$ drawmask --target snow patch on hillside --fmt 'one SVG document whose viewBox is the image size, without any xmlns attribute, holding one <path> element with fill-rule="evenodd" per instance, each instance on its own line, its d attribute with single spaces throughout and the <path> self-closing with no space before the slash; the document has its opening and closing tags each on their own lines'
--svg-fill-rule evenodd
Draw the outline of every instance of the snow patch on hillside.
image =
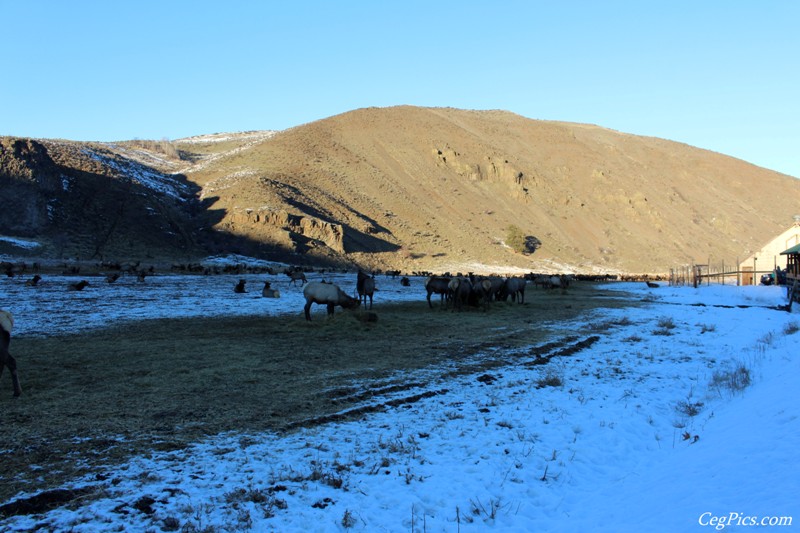
<svg viewBox="0 0 800 533">
<path fill-rule="evenodd" d="M 21 248 L 28 249 L 33 249 L 41 246 L 41 243 L 31 240 L 8 236 L 4 236 L 0 235 L 0 241 L 4 242 L 11 245 Z"/>
<path fill-rule="evenodd" d="M 270 130 L 258 130 L 260 131 L 234 132 L 207 134 L 183 138 L 175 140 L 174 143 L 193 144 L 207 144 L 223 142 L 234 140 L 238 141 L 243 140 L 265 140 L 275 135 L 278 131 Z"/>
<path fill-rule="evenodd" d="M 117 159 L 100 154 L 85 148 L 82 153 L 112 169 L 119 178 L 141 185 L 153 191 L 173 198 L 182 202 L 191 194 L 187 185 L 181 182 L 171 175 L 163 174 L 137 162 L 121 157 Z"/>
<path fill-rule="evenodd" d="M 224 158 L 239 154 L 268 139 L 275 135 L 277 131 L 258 131 L 242 133 L 205 135 L 178 140 L 176 143 L 203 144 L 217 143 L 230 140 L 235 140 L 243 143 L 235 148 L 222 152 L 204 156 L 197 162 L 187 166 L 179 171 L 181 173 L 187 173 L 196 172 L 204 169 L 214 162 Z"/>
</svg>

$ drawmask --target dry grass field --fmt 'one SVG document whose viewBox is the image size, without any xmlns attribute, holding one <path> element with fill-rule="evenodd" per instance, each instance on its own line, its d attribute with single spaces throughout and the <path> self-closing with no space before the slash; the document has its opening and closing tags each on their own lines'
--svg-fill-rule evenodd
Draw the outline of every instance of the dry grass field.
<svg viewBox="0 0 800 533">
<path fill-rule="evenodd" d="M 480 375 L 488 369 L 514 363 L 515 354 L 529 355 L 536 346 L 597 331 L 598 325 L 587 323 L 578 331 L 563 324 L 596 308 L 635 305 L 630 301 L 610 294 L 589 283 L 574 284 L 568 292 L 528 289 L 526 304 L 494 303 L 488 312 L 472 308 L 459 313 L 437 308 L 429 309 L 425 301 L 377 306 L 378 322 L 365 323 L 349 312 L 337 312 L 331 320 L 319 316 L 307 323 L 302 316 L 150 320 L 69 336 L 13 339 L 12 350 L 20 363 L 23 397 L 1 399 L 0 449 L 3 456 L 3 481 L 0 485 L 0 502 L 22 492 L 35 493 L 83 474 L 104 475 L 102 466 L 115 464 L 134 454 L 178 449 L 209 436 L 225 432 L 285 431 L 346 416 L 359 416 L 387 405 L 408 402 L 436 388 L 437 381 L 455 373 Z"/>
</svg>

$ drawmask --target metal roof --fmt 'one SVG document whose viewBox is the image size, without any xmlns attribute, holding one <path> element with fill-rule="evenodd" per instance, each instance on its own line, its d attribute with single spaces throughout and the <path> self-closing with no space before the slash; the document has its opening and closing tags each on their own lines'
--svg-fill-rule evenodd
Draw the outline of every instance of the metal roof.
<svg viewBox="0 0 800 533">
<path fill-rule="evenodd" d="M 781 251 L 781 255 L 798 254 L 800 254 L 800 244 L 798 244 L 782 252 Z"/>
</svg>

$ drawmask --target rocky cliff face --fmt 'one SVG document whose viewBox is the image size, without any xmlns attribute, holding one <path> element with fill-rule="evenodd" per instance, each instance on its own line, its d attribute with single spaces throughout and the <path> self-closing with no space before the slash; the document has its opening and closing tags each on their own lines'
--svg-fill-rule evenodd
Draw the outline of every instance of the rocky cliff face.
<svg viewBox="0 0 800 533">
<path fill-rule="evenodd" d="M 1 138 L 0 143 L 0 200 L 4 208 L 0 211 L 0 235 L 36 239 L 41 245 L 35 253 L 56 257 L 104 258 L 108 257 L 153 256 L 187 253 L 195 248 L 192 214 L 194 200 L 188 187 L 183 197 L 152 189 L 150 179 L 159 174 L 121 157 L 104 147 L 77 143 Z M 164 183 L 171 178 L 161 175 Z"/>
<path fill-rule="evenodd" d="M 292 247 L 294 251 L 302 251 L 310 247 L 325 246 L 338 253 L 346 253 L 344 244 L 345 240 L 344 228 L 338 224 L 327 222 L 313 217 L 293 214 L 281 209 L 277 210 L 263 208 L 258 210 L 248 209 L 231 213 L 227 218 L 228 222 L 227 227 L 233 231 L 237 227 L 244 227 L 244 233 L 255 233 L 284 235 L 283 243 Z"/>
<path fill-rule="evenodd" d="M 3 232 L 23 237 L 35 237 L 49 226 L 57 203 L 63 192 L 63 187 L 60 169 L 50 157 L 44 145 L 37 141 L 26 139 L 0 138 L 0 198 L 3 207 L 0 211 L 0 226 Z"/>
</svg>

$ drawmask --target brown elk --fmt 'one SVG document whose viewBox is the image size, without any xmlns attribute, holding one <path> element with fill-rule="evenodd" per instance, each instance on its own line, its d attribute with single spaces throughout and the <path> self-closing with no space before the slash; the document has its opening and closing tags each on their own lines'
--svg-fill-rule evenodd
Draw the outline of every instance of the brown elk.
<svg viewBox="0 0 800 533">
<path fill-rule="evenodd" d="M 448 286 L 451 280 L 451 277 L 431 276 L 426 279 L 425 286 L 427 293 L 427 301 L 430 308 L 432 308 L 431 297 L 432 294 L 440 294 L 440 307 L 444 305 L 445 301 L 448 296 Z"/>
<path fill-rule="evenodd" d="M 469 305 L 469 300 L 472 289 L 472 284 L 468 278 L 462 277 L 458 277 L 451 279 L 448 285 L 448 292 L 453 304 L 453 311 L 457 310 L 460 311 L 465 303 Z"/>
<path fill-rule="evenodd" d="M 375 283 L 374 276 L 371 276 L 365 273 L 361 270 L 359 270 L 357 276 L 357 292 L 359 296 L 359 301 L 362 301 L 365 308 L 367 303 L 367 298 L 369 298 L 369 309 L 372 309 L 373 297 L 375 289 Z"/>
<path fill-rule="evenodd" d="M 301 286 L 305 284 L 307 281 L 305 274 L 299 270 L 294 270 L 292 271 L 287 271 L 286 274 L 291 280 L 291 282 L 294 286 L 298 280 L 301 282 Z"/>
<path fill-rule="evenodd" d="M 85 280 L 81 280 L 81 281 L 73 283 L 68 284 L 68 290 L 73 291 L 79 291 L 83 290 L 86 286 L 89 286 L 89 282 Z"/>
<path fill-rule="evenodd" d="M 525 278 L 511 277 L 505 280 L 503 292 L 507 298 L 509 295 L 513 301 L 522 304 L 524 303 L 525 288 L 527 281 Z"/>
<path fill-rule="evenodd" d="M 9 348 L 11 337 L 11 332 L 14 322 L 13 315 L 9 312 L 4 310 L 0 310 L 0 377 L 5 367 L 8 367 L 11 374 L 13 390 L 13 394 L 16 398 L 21 395 L 21 388 L 17 372 L 17 367 L 15 358 L 10 355 Z"/>
<path fill-rule="evenodd" d="M 493 285 L 491 280 L 487 278 L 480 278 L 473 281 L 472 286 L 472 296 L 474 296 L 476 303 L 480 303 L 485 311 L 489 309 L 489 304 L 493 297 Z"/>
<path fill-rule="evenodd" d="M 241 294 L 246 292 L 246 288 L 245 287 L 246 283 L 246 279 L 239 279 L 239 280 L 235 287 L 234 288 L 234 292 L 238 294 Z"/>
</svg>

